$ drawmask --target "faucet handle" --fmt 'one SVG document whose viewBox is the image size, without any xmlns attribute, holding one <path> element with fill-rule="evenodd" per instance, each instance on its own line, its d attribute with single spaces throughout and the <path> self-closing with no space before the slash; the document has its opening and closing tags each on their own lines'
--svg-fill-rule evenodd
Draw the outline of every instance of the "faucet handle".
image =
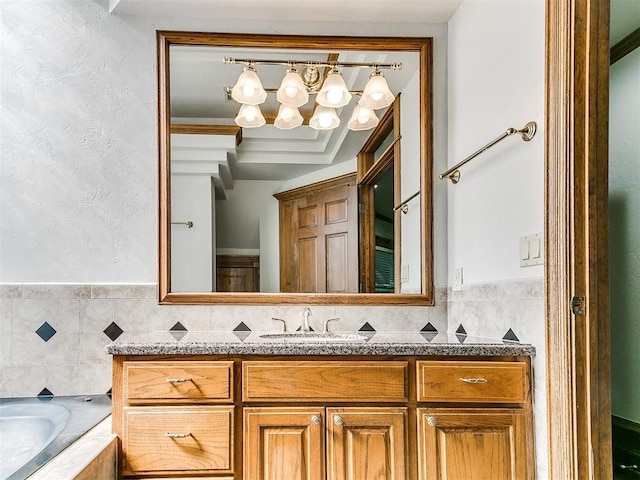
<svg viewBox="0 0 640 480">
<path fill-rule="evenodd" d="M 330 333 L 330 331 L 329 326 L 330 322 L 335 322 L 340 320 L 340 318 L 329 318 L 331 319 L 327 319 L 324 323 L 323 333 L 326 334 Z"/>
<path fill-rule="evenodd" d="M 282 332 L 287 332 L 287 326 L 285 320 L 278 318 L 272 317 L 272 320 L 275 321 L 282 322 Z"/>
</svg>

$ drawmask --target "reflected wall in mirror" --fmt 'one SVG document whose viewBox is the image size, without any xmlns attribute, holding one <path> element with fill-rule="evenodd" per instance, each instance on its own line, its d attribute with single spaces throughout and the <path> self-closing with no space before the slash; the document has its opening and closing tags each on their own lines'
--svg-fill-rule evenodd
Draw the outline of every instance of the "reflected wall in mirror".
<svg viewBox="0 0 640 480">
<path fill-rule="evenodd" d="M 159 258 L 160 304 L 298 304 L 433 305 L 432 198 L 432 51 L 430 38 L 289 36 L 173 32 L 158 32 L 160 217 Z M 307 90 L 294 108 L 286 111 L 297 94 L 293 87 L 286 89 L 282 79 L 291 76 Z M 371 85 L 383 77 L 392 95 L 368 95 Z M 336 113 L 336 127 L 316 115 L 323 109 Z M 262 84 L 242 85 L 245 73 Z M 345 85 L 347 93 L 337 93 L 326 85 Z M 328 186 L 349 192 L 341 197 L 329 192 Z"/>
</svg>

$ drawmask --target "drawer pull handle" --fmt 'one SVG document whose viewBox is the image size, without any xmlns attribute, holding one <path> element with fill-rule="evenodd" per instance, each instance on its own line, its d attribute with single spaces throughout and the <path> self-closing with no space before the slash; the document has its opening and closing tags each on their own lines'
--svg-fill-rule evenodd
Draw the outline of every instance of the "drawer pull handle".
<svg viewBox="0 0 640 480">
<path fill-rule="evenodd" d="M 334 423 L 339 426 L 343 425 L 343 419 L 340 415 L 336 415 L 335 417 L 334 415 Z"/>
<path fill-rule="evenodd" d="M 191 436 L 191 433 L 172 433 L 168 432 L 164 434 L 166 435 L 165 436 L 169 438 L 176 439 L 185 438 Z"/>
<path fill-rule="evenodd" d="M 461 378 L 460 380 L 466 383 L 473 384 L 480 384 L 489 382 L 486 379 L 482 378 Z"/>
<path fill-rule="evenodd" d="M 192 380 L 189 378 L 168 378 L 165 380 L 169 383 L 184 383 Z"/>
<path fill-rule="evenodd" d="M 312 424 L 315 425 L 319 425 L 321 422 L 321 417 L 318 415 L 313 415 L 311 419 Z"/>
</svg>

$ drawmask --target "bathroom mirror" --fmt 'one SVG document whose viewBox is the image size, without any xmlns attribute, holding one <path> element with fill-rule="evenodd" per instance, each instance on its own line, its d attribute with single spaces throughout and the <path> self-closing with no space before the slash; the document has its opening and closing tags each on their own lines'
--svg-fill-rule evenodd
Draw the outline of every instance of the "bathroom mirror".
<svg viewBox="0 0 640 480">
<path fill-rule="evenodd" d="M 432 47 L 430 38 L 289 36 L 178 32 L 158 31 L 159 181 L 159 299 L 162 304 L 306 304 L 433 305 L 432 200 Z M 346 87 L 345 103 L 333 108 L 339 125 L 335 128 L 314 118 L 318 104 L 333 101 L 338 97 L 324 86 L 338 77 Z M 278 113 L 295 91 L 279 87 L 290 72 L 302 79 L 308 100 L 299 102 L 300 120 Z M 379 105 L 367 94 L 374 77 L 383 77 L 392 93 L 385 105 Z M 255 93 L 256 87 L 241 89 L 245 70 L 262 84 L 262 97 L 255 101 L 242 95 Z M 328 196 L 330 189 L 348 191 L 343 201 Z M 348 217 L 351 226 L 348 234 L 336 225 Z M 353 110 L 371 106 L 368 118 Z"/>
</svg>

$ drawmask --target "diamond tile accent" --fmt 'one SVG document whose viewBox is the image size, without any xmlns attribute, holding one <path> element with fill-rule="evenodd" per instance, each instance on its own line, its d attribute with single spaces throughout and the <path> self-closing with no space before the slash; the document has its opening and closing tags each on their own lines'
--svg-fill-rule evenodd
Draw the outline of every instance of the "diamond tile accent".
<svg viewBox="0 0 640 480">
<path fill-rule="evenodd" d="M 431 322 L 428 322 L 421 330 L 421 332 L 432 332 L 436 333 L 438 332 L 436 328 L 433 326 Z"/>
<path fill-rule="evenodd" d="M 232 331 L 237 338 L 241 341 L 244 341 L 250 334 L 251 336 L 251 330 L 244 322 L 240 322 Z"/>
<path fill-rule="evenodd" d="M 465 341 L 467 337 L 467 333 L 462 324 L 461 323 L 455 333 L 458 340 L 461 345 Z"/>
<path fill-rule="evenodd" d="M 123 331 L 115 322 L 111 322 L 111 323 L 103 332 L 111 341 L 115 341 L 123 332 Z"/>
<path fill-rule="evenodd" d="M 178 320 L 169 330 L 169 331 L 174 332 L 180 331 L 182 332 L 186 332 L 188 331 L 186 327 L 180 322 Z"/>
<path fill-rule="evenodd" d="M 516 335 L 510 327 L 509 329 L 505 335 L 504 334 L 503 340 L 506 341 L 518 342 L 520 341 L 518 337 Z"/>
<path fill-rule="evenodd" d="M 42 389 L 43 390 L 39 393 L 38 393 L 37 397 L 52 397 L 55 395 L 46 387 Z"/>
<path fill-rule="evenodd" d="M 106 395 L 110 398 L 112 398 L 112 390 L 111 388 L 104 394 Z"/>
<path fill-rule="evenodd" d="M 244 322 L 240 322 L 233 330 L 235 332 L 245 331 L 246 332 L 251 332 L 251 330 Z"/>
<path fill-rule="evenodd" d="M 55 329 L 47 322 L 45 321 L 35 332 L 40 338 L 46 342 L 47 342 L 57 333 Z"/>
<path fill-rule="evenodd" d="M 368 322 L 365 322 L 359 330 L 361 332 L 376 332 L 375 328 Z"/>
</svg>

